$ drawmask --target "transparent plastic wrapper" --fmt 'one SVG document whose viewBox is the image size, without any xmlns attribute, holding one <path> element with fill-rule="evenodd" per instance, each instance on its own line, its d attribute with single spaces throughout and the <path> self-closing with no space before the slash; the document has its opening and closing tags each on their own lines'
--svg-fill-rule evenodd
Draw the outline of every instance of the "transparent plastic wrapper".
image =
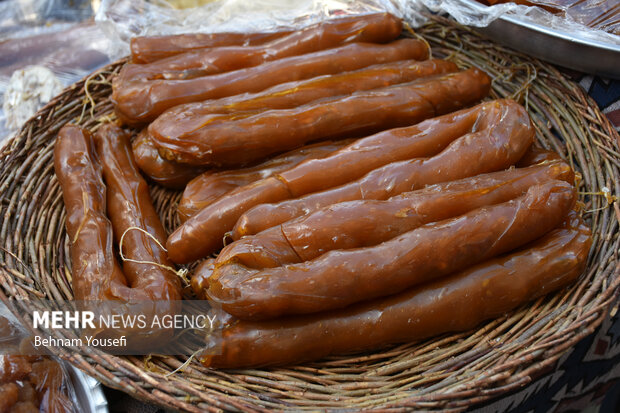
<svg viewBox="0 0 620 413">
<path fill-rule="evenodd" d="M 284 28 L 301 28 L 332 17 L 341 17 L 345 15 L 370 13 L 380 11 L 387 11 L 399 17 L 403 16 L 403 7 L 398 0 L 263 0 L 249 2 L 244 0 L 227 0 L 211 2 L 199 7 L 184 9 L 175 9 L 170 3 L 163 1 L 103 0 L 95 18 L 102 29 L 112 40 L 113 47 L 110 51 L 112 58 L 118 58 L 129 54 L 129 42 L 132 37 L 141 36 L 166 35 L 197 32 L 205 33 L 226 32 L 240 33 L 247 32 L 269 32 Z"/>
<path fill-rule="evenodd" d="M 19 411 L 38 411 L 54 413 L 69 413 L 87 411 L 77 398 L 74 386 L 63 362 L 51 356 L 44 356 L 33 349 L 32 339 L 4 305 L 0 302 L 0 411 L 4 412 Z"/>
<path fill-rule="evenodd" d="M 588 0 L 570 8 L 566 0 L 531 0 L 531 3 L 560 3 L 561 13 L 551 13 L 544 9 L 511 3 L 499 4 L 483 9 L 469 5 L 473 0 L 364 0 L 360 1 L 346 0 L 259 0 L 249 3 L 243 0 L 220 0 L 198 7 L 186 9 L 176 9 L 164 0 L 154 1 L 104 0 L 97 12 L 96 19 L 100 26 L 112 40 L 111 57 L 116 58 L 129 54 L 129 41 L 132 37 L 199 32 L 207 33 L 222 32 L 267 32 L 286 27 L 300 28 L 330 17 L 383 11 L 387 11 L 405 19 L 416 28 L 427 20 L 423 13 L 429 9 L 435 12 L 443 11 L 449 13 L 462 24 L 481 27 L 485 26 L 505 13 L 521 16 L 524 20 L 538 23 L 554 29 L 570 32 L 583 37 L 620 45 L 620 36 L 611 34 L 618 29 L 614 0 Z M 589 18 L 594 7 L 601 7 L 608 10 L 602 3 L 609 3 L 611 24 L 604 13 L 598 20 Z"/>
<path fill-rule="evenodd" d="M 77 1 L 57 0 L 9 0 L 0 3 L 0 99 L 5 102 L 5 109 L 0 111 L 0 146 L 10 133 L 14 132 L 39 108 L 51 98 L 59 93 L 59 89 L 81 79 L 110 61 L 106 53 L 110 43 L 91 18 L 92 14 L 91 2 L 84 0 Z M 28 67 L 33 67 L 38 78 L 20 72 Z M 51 71 L 55 79 L 50 79 L 47 74 L 42 73 L 47 70 Z M 8 88 L 12 93 L 5 101 L 4 95 Z M 30 77 L 30 81 L 23 82 L 23 77 Z M 46 92 L 53 90 L 53 95 Z M 10 80 L 15 73 L 14 80 Z"/>
<path fill-rule="evenodd" d="M 614 0 L 585 0 L 580 2 L 561 0 L 492 0 L 408 0 L 414 9 L 424 6 L 435 12 L 447 12 L 461 24 L 479 27 L 486 27 L 493 21 L 503 15 L 518 16 L 521 21 L 539 24 L 553 30 L 569 33 L 574 36 L 604 43 L 620 45 L 620 5 Z M 493 5 L 489 7 L 481 7 L 488 3 Z"/>
</svg>

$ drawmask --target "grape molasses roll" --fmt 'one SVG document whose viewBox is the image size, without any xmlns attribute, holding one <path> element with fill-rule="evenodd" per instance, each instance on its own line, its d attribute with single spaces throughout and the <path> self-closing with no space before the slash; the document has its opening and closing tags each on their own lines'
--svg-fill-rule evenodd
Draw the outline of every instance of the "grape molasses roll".
<svg viewBox="0 0 620 413">
<path fill-rule="evenodd" d="M 181 187 L 198 174 L 203 168 L 179 163 L 161 158 L 156 147 L 149 137 L 150 133 L 183 139 L 184 135 L 194 133 L 208 122 L 209 116 L 215 114 L 236 114 L 247 111 L 262 111 L 272 109 L 284 109 L 296 107 L 323 98 L 350 94 L 356 91 L 367 90 L 410 81 L 434 75 L 454 72 L 458 70 L 455 64 L 442 60 L 431 60 L 419 62 L 411 60 L 377 65 L 351 72 L 317 77 L 302 81 L 285 83 L 255 94 L 246 94 L 182 105 L 169 109 L 157 118 L 149 127 L 148 132 L 143 132 L 133 141 L 134 155 L 141 170 L 154 181 L 162 185 L 174 188 Z"/>
<path fill-rule="evenodd" d="M 377 349 L 390 344 L 416 341 L 444 333 L 469 330 L 486 320 L 498 317 L 526 302 L 559 289 L 575 281 L 584 270 L 592 241 L 589 228 L 572 211 L 564 224 L 533 243 L 507 255 L 495 258 L 449 276 L 405 291 L 398 294 L 327 313 L 259 322 L 239 321 L 224 329 L 221 345 L 222 355 L 199 357 L 203 364 L 210 367 L 227 368 L 241 368 L 293 364 L 319 359 L 328 355 L 361 350 Z"/>
<path fill-rule="evenodd" d="M 351 16 L 327 20 L 296 31 L 263 44 L 250 46 L 227 46 L 190 51 L 146 64 L 125 64 L 119 74 L 120 81 L 135 81 L 159 79 L 188 79 L 220 73 L 258 65 L 262 63 L 292 56 L 296 56 L 339 46 L 346 43 L 360 42 L 371 43 L 386 43 L 395 39 L 402 33 L 402 21 L 389 13 L 375 13 L 361 16 Z"/>
<path fill-rule="evenodd" d="M 321 158 L 328 155 L 352 142 L 351 138 L 337 141 L 327 141 L 305 146 L 270 159 L 257 165 L 245 168 L 219 171 L 207 171 L 189 182 L 185 188 L 177 209 L 178 214 L 183 222 L 224 195 L 238 188 L 288 169 L 305 160 Z"/>
<path fill-rule="evenodd" d="M 115 111 L 121 121 L 133 126 L 150 122 L 167 109 L 181 104 L 214 99 L 246 93 L 253 93 L 261 91 L 278 84 L 306 79 L 322 75 L 332 74 L 355 70 L 377 64 L 410 59 L 423 60 L 429 56 L 428 46 L 422 40 L 408 39 L 400 39 L 388 44 L 354 43 L 339 47 L 298 56 L 288 57 L 253 67 L 198 78 L 183 80 L 158 80 L 130 82 L 116 78 L 113 82 L 113 92 L 111 98 L 115 105 Z"/>
<path fill-rule="evenodd" d="M 130 42 L 131 55 L 133 63 L 149 63 L 172 56 L 201 49 L 205 49 L 226 46 L 251 46 L 266 43 L 280 37 L 288 35 L 292 31 L 285 30 L 281 31 L 246 33 L 227 32 L 207 33 L 188 33 L 173 35 L 151 36 L 142 36 L 132 38 Z"/>
<path fill-rule="evenodd" d="M 361 136 L 385 129 L 409 125 L 462 108 L 477 102 L 489 93 L 490 79 L 487 74 L 477 69 L 470 70 L 422 79 L 412 82 L 365 91 L 359 91 L 347 96 L 340 96 L 324 99 L 294 108 L 268 111 L 210 115 L 199 129 L 192 133 L 184 133 L 181 138 L 166 134 L 157 134 L 150 128 L 151 136 L 160 153 L 164 158 L 194 165 L 237 166 L 257 161 L 284 150 L 291 150 L 313 141 L 356 135 Z"/>
<path fill-rule="evenodd" d="M 574 186 L 562 181 L 551 181 L 530 187 L 524 195 L 503 203 L 479 208 L 457 217 L 424 225 L 375 246 L 345 250 L 332 250 L 312 260 L 294 264 L 261 269 L 248 268 L 237 258 L 216 260 L 213 273 L 209 280 L 208 296 L 228 313 L 241 319 L 266 319 L 297 314 L 305 314 L 343 308 L 354 303 L 400 292 L 413 286 L 434 280 L 510 251 L 536 239 L 559 225 L 574 205 L 576 194 Z"/>
<path fill-rule="evenodd" d="M 518 161 L 533 141 L 534 132 L 525 109 L 512 100 L 499 100 L 481 104 L 476 107 L 425 121 L 413 127 L 391 130 L 361 140 L 323 159 L 307 161 L 279 174 L 279 179 L 284 182 L 294 198 L 276 203 L 258 205 L 241 215 L 232 232 L 233 239 L 259 232 L 331 204 L 358 199 L 381 199 L 428 185 L 504 169 Z"/>
</svg>

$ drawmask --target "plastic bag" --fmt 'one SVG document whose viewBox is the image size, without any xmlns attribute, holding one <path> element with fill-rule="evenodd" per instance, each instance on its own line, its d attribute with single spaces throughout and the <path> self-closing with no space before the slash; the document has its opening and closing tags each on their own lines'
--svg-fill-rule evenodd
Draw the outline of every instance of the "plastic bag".
<svg viewBox="0 0 620 413">
<path fill-rule="evenodd" d="M 540 7 L 521 5 L 511 2 L 515 0 L 500 0 L 509 2 L 503 2 L 489 7 L 481 3 L 488 0 L 440 0 L 409 0 L 417 10 L 423 5 L 434 12 L 447 12 L 461 24 L 479 27 L 485 27 L 493 21 L 503 15 L 517 17 L 522 21 L 538 24 L 574 36 L 605 43 L 620 44 L 620 36 L 611 33 L 615 30 L 620 30 L 620 23 L 612 24 L 604 18 L 599 21 L 592 21 L 585 16 L 592 14 L 592 8 L 600 5 L 604 2 L 613 7 L 614 0 L 587 0 L 577 3 L 564 0 L 529 0 L 531 4 L 538 3 L 542 6 L 548 6 L 552 3 L 566 5 L 554 6 L 560 9 L 556 14 Z M 620 9 L 617 16 L 607 16 L 615 20 L 620 20 Z M 489 0 L 495 4 L 498 0 Z M 574 4 L 571 8 L 567 5 Z M 589 28 L 588 24 L 594 26 Z M 601 29 L 610 30 L 608 32 Z"/>
<path fill-rule="evenodd" d="M 186 9 L 176 9 L 169 3 L 162 0 L 149 1 L 141 0 L 104 0 L 96 14 L 96 21 L 112 41 L 113 47 L 110 51 L 111 58 L 115 59 L 128 54 L 130 38 L 136 36 L 161 35 L 194 32 L 213 32 L 230 31 L 235 32 L 268 31 L 284 27 L 299 28 L 333 16 L 380 11 L 387 11 L 404 18 L 415 28 L 426 21 L 425 14 L 429 9 L 434 12 L 447 12 L 462 24 L 481 27 L 485 26 L 505 13 L 519 16 L 526 21 L 532 21 L 546 26 L 608 43 L 620 43 L 620 36 L 587 27 L 571 18 L 552 14 L 543 9 L 508 3 L 488 7 L 473 0 L 259 0 L 249 2 L 245 0 L 219 0 L 202 6 Z M 587 0 L 593 2 L 603 0 Z"/>
<path fill-rule="evenodd" d="M 224 0 L 189 9 L 175 9 L 169 3 L 162 1 L 104 0 L 96 14 L 95 20 L 101 28 L 112 40 L 113 47 L 110 51 L 111 58 L 115 59 L 129 54 L 129 40 L 136 36 L 162 35 L 195 32 L 241 32 L 272 31 L 279 28 L 288 27 L 300 28 L 328 18 L 346 15 L 368 13 L 385 10 L 402 17 L 405 9 L 400 0 L 257 0 L 250 2 L 246 0 Z"/>
<path fill-rule="evenodd" d="M 4 101 L 3 97 L 15 72 L 30 66 L 40 66 L 50 70 L 62 87 L 70 85 L 110 61 L 106 53 L 110 42 L 92 20 L 91 0 L 9 0 L 0 3 L 0 101 Z M 39 90 L 27 90 L 25 94 L 19 95 L 12 94 L 7 105 L 10 109 L 16 108 L 15 114 L 0 110 L 0 148 L 5 137 L 15 130 L 43 104 L 48 101 L 43 98 L 47 93 L 39 94 Z M 14 89 L 20 90 L 27 82 L 23 85 L 17 84 Z M 32 85 L 39 82 L 28 82 Z M 10 125 L 6 123 L 8 117 Z"/>
<path fill-rule="evenodd" d="M 63 362 L 51 356 L 33 355 L 39 351 L 33 351 L 31 341 L 19 323 L 2 303 L 0 305 L 0 412 L 17 410 L 24 411 L 39 410 L 49 412 L 76 412 L 85 411 L 86 406 L 82 406 L 77 398 L 74 386 Z"/>
</svg>

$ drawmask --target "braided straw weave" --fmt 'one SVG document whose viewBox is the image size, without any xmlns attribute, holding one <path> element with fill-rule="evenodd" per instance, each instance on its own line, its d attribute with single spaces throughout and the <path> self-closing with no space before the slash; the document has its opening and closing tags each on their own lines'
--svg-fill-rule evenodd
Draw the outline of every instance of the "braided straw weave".
<svg viewBox="0 0 620 413">
<path fill-rule="evenodd" d="M 574 286 L 526 305 L 475 330 L 387 348 L 377 352 L 340 356 L 302 365 L 275 369 L 220 371 L 208 369 L 193 360 L 176 373 L 188 357 L 111 357 L 97 350 L 87 350 L 86 357 L 57 347 L 50 350 L 109 386 L 119 389 L 145 401 L 185 411 L 224 410 L 255 411 L 278 409 L 304 410 L 322 408 L 459 410 L 526 385 L 536 373 L 553 366 L 560 356 L 599 325 L 619 293 L 620 271 L 618 264 L 620 210 L 612 194 L 620 194 L 620 161 L 618 134 L 583 90 L 552 67 L 502 47 L 450 21 L 438 17 L 416 32 L 432 45 L 434 57 L 446 57 L 464 67 L 478 66 L 493 76 L 493 97 L 514 97 L 526 106 L 536 127 L 538 142 L 566 157 L 582 177 L 579 190 L 585 218 L 593 229 L 594 241 L 586 272 Z M 0 153 L 0 218 L 0 296 L 16 309 L 15 300 L 44 296 L 53 299 L 71 298 L 68 243 L 64 227 L 64 211 L 61 192 L 53 172 L 52 150 L 57 131 L 70 120 L 93 130 L 109 118 L 112 110 L 110 80 L 122 65 L 123 61 L 112 64 L 69 88 L 42 109 Z M 175 211 L 179 193 L 153 187 L 152 195 L 168 231 L 177 225 Z"/>
</svg>

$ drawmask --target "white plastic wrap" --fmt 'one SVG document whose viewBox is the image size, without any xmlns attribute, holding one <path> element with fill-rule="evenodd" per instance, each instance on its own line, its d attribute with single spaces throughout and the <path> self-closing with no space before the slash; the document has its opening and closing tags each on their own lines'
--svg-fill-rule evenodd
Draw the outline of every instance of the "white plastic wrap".
<svg viewBox="0 0 620 413">
<path fill-rule="evenodd" d="M 574 19 L 581 17 L 574 7 L 575 13 L 567 13 L 553 14 L 539 7 L 534 7 L 509 3 L 497 4 L 493 6 L 486 6 L 474 0 L 402 0 L 417 4 L 414 8 L 425 6 L 434 12 L 447 12 L 461 24 L 479 27 L 485 27 L 493 21 L 503 15 L 517 16 L 521 21 L 535 23 L 551 29 L 572 34 L 577 37 L 613 44 L 620 44 L 620 36 L 601 30 L 589 27 Z M 615 0 L 584 0 L 592 5 L 605 2 L 609 3 L 611 8 Z M 548 5 L 550 1 L 540 0 L 528 0 L 532 3 Z"/>
<path fill-rule="evenodd" d="M 96 22 L 111 39 L 114 46 L 110 53 L 112 59 L 127 55 L 129 51 L 129 40 L 135 36 L 162 35 L 195 32 L 245 32 L 270 31 L 284 27 L 300 28 L 328 18 L 352 14 L 360 14 L 386 10 L 402 18 L 407 8 L 404 0 L 222 0 L 213 2 L 199 7 L 187 9 L 176 9 L 164 1 L 126 0 L 103 0 L 95 18 Z"/>
<path fill-rule="evenodd" d="M 584 37 L 610 43 L 620 43 L 620 37 L 600 30 L 594 30 L 576 22 L 570 18 L 554 15 L 540 8 L 522 6 L 511 3 L 487 7 L 473 0 L 255 0 L 218 0 L 195 8 L 177 9 L 163 0 L 103 0 L 96 14 L 96 22 L 111 39 L 113 46 L 108 52 L 113 59 L 129 54 L 129 38 L 136 36 L 161 35 L 194 32 L 215 32 L 230 31 L 235 32 L 268 31 L 283 27 L 302 27 L 330 17 L 383 10 L 405 18 L 414 28 L 424 23 L 424 15 L 429 9 L 434 12 L 447 12 L 462 24 L 481 27 L 485 26 L 505 13 L 522 16 L 523 20 L 536 22 L 551 28 L 571 32 Z M 592 1 L 614 1 L 610 0 L 587 0 Z"/>
</svg>

